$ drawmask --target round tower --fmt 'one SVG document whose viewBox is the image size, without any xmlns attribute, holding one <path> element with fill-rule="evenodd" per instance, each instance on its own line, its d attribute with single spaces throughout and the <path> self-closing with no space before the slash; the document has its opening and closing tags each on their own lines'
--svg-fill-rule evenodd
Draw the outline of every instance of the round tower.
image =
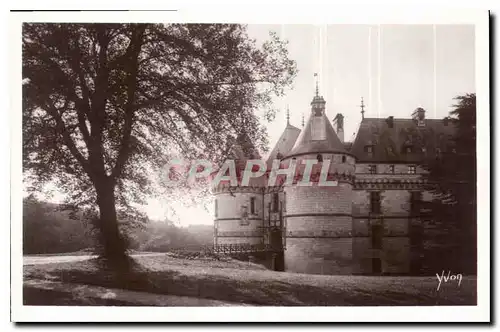
<svg viewBox="0 0 500 332">
<path fill-rule="evenodd" d="M 325 113 L 325 99 L 317 93 L 311 103 L 311 114 L 291 151 L 281 160 L 284 167 L 289 167 L 292 163 L 296 163 L 296 176 L 292 184 L 284 184 L 285 202 L 285 271 L 319 274 L 351 274 L 353 270 L 352 249 L 353 244 L 352 231 L 352 190 L 355 171 L 355 157 L 347 152 L 328 119 Z"/>
<path fill-rule="evenodd" d="M 237 184 L 233 183 L 228 179 L 223 179 L 211 188 L 214 196 L 214 245 L 223 245 L 227 244 L 240 245 L 254 245 L 263 243 L 263 196 L 262 192 L 264 183 L 264 178 L 250 178 L 247 186 L 241 186 L 242 175 L 248 160 L 253 159 L 260 159 L 260 156 L 247 137 L 240 135 L 237 139 L 229 159 L 220 167 L 226 167 L 234 161 L 234 171 L 236 172 Z M 218 172 L 221 168 L 213 172 L 211 176 L 212 180 L 216 177 Z M 226 175 L 230 174 L 231 170 L 229 169 L 220 175 Z"/>
</svg>

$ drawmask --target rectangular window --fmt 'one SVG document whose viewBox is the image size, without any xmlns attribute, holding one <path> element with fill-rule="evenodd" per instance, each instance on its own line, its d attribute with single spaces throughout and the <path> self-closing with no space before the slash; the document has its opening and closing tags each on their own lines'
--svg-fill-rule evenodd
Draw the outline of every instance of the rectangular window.
<svg viewBox="0 0 500 332">
<path fill-rule="evenodd" d="M 255 197 L 251 197 L 250 200 L 250 213 L 252 214 L 256 214 L 256 209 L 255 202 L 256 204 L 256 199 Z"/>
<path fill-rule="evenodd" d="M 365 147 L 365 152 L 369 153 L 370 154 L 374 153 L 373 152 L 373 146 L 369 145 L 368 145 L 366 146 Z"/>
<path fill-rule="evenodd" d="M 416 174 L 416 166 L 412 165 L 409 165 L 408 168 L 408 174 Z"/>
<path fill-rule="evenodd" d="M 250 223 L 248 211 L 248 207 L 245 205 L 244 204 L 241 208 L 241 214 L 240 221 L 240 225 L 249 225 Z"/>
<path fill-rule="evenodd" d="M 412 216 L 419 215 L 420 205 L 420 203 L 422 199 L 422 193 L 417 191 L 413 191 L 415 192 L 410 192 L 410 213 Z"/>
<path fill-rule="evenodd" d="M 370 209 L 371 213 L 380 213 L 381 211 L 380 192 L 370 192 Z"/>
<path fill-rule="evenodd" d="M 393 165 L 389 165 L 389 172 L 390 174 L 394 174 L 395 172 L 395 166 Z"/>
<path fill-rule="evenodd" d="M 273 193 L 273 202 L 272 206 L 273 212 L 278 212 L 279 210 L 279 194 L 277 193 Z"/>
<path fill-rule="evenodd" d="M 372 249 L 382 249 L 383 231 L 383 226 L 381 225 L 372 225 L 371 230 L 371 235 Z"/>
<path fill-rule="evenodd" d="M 377 173 L 377 169 L 376 165 L 369 165 L 369 173 L 371 174 L 375 174 Z"/>
<path fill-rule="evenodd" d="M 214 213 L 216 219 L 218 216 L 218 201 L 219 200 L 215 199 L 214 206 Z"/>
</svg>

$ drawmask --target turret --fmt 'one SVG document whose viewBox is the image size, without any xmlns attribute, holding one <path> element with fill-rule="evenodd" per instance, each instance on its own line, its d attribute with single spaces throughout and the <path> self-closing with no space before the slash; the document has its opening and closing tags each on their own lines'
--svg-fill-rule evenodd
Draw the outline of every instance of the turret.
<svg viewBox="0 0 500 332">
<path fill-rule="evenodd" d="M 234 168 L 237 178 L 237 183 L 236 185 L 229 180 L 222 180 L 212 187 L 212 192 L 214 196 L 214 245 L 229 244 L 262 244 L 263 202 L 262 190 L 265 185 L 265 177 L 253 178 L 249 180 L 248 185 L 242 186 L 241 184 L 242 176 L 249 159 L 261 159 L 261 157 L 246 135 L 239 135 L 234 144 L 227 161 L 212 173 L 211 178 L 214 181 L 222 166 L 229 169 L 221 175 L 227 175 L 231 171 L 231 167 L 226 167 L 234 162 Z"/>
<path fill-rule="evenodd" d="M 326 115 L 326 101 L 319 95 L 318 88 L 312 101 L 310 115 L 292 150 L 282 159 L 283 167 L 289 167 L 296 163 L 296 175 L 293 183 L 284 183 L 285 211 L 285 241 L 286 245 L 285 256 L 285 271 L 320 274 L 349 274 L 353 271 L 352 262 L 352 189 L 354 177 L 355 159 L 345 148 L 332 126 Z M 307 179 L 310 173 L 310 184 L 305 184 Z M 322 183 L 322 175 L 327 182 Z"/>
</svg>

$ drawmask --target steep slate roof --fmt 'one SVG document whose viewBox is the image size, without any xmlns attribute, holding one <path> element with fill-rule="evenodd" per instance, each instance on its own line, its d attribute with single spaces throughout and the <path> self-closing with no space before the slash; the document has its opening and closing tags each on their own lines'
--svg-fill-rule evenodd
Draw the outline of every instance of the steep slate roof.
<svg viewBox="0 0 500 332">
<path fill-rule="evenodd" d="M 269 168 L 271 166 L 274 159 L 282 159 L 277 157 L 278 153 L 284 156 L 291 150 L 295 143 L 301 131 L 300 129 L 288 123 L 286 127 L 269 156 L 266 162 Z"/>
<path fill-rule="evenodd" d="M 410 119 L 393 119 L 393 127 L 389 128 L 390 119 L 372 118 L 364 118 L 361 123 L 355 140 L 350 151 L 357 158 L 357 162 L 368 162 L 379 163 L 406 162 L 417 163 L 423 160 L 424 156 L 435 156 L 438 151 L 444 152 L 449 151 L 452 147 L 451 137 L 455 129 L 451 121 L 446 125 L 444 119 L 424 119 L 424 126 L 419 126 L 416 120 Z M 372 146 L 372 153 L 368 153 L 368 146 Z M 406 152 L 406 147 L 411 147 L 411 153 Z"/>
<path fill-rule="evenodd" d="M 324 153 L 328 152 L 333 153 L 347 153 L 342 142 L 341 142 L 327 117 L 323 111 L 320 115 L 311 114 L 304 128 L 301 132 L 295 144 L 290 152 L 286 154 L 286 157 L 290 157 L 296 155 L 308 153 Z"/>
</svg>

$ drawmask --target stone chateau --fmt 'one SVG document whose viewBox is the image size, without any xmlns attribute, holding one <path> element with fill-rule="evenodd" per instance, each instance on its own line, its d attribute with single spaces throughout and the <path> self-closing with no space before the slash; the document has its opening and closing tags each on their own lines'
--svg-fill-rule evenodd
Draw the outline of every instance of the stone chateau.
<svg viewBox="0 0 500 332">
<path fill-rule="evenodd" d="M 320 167 L 325 160 L 331 160 L 327 178 L 338 181 L 338 186 L 299 186 L 295 180 L 292 184 L 267 185 L 269 173 L 259 178 L 251 178 L 248 186 L 235 186 L 222 182 L 212 189 L 215 199 L 214 245 L 233 244 L 266 245 L 281 250 L 277 260 L 273 265 L 275 270 L 317 274 L 409 274 L 419 269 L 419 247 L 423 244 L 415 240 L 422 231 L 422 224 L 417 207 L 419 201 L 432 199 L 431 194 L 423 190 L 422 169 L 419 165 L 424 157 L 435 156 L 453 149 L 450 139 L 454 129 L 449 119 L 426 119 L 424 108 L 418 108 L 405 119 L 393 118 L 365 118 L 363 105 L 361 109 L 362 120 L 353 143 L 344 141 L 343 116 L 338 113 L 331 123 L 326 115 L 326 102 L 316 89 L 316 94 L 312 99 L 310 116 L 300 129 L 287 122 L 282 134 L 266 161 L 269 171 L 275 159 L 280 160 L 280 168 L 288 168 L 291 161 L 297 162 L 297 175 L 304 171 L 304 160 L 311 159 L 317 161 L 316 167 Z M 243 169 L 245 160 L 259 158 L 256 152 L 241 148 L 246 142 L 242 142 L 235 150 L 238 169 Z"/>
</svg>

